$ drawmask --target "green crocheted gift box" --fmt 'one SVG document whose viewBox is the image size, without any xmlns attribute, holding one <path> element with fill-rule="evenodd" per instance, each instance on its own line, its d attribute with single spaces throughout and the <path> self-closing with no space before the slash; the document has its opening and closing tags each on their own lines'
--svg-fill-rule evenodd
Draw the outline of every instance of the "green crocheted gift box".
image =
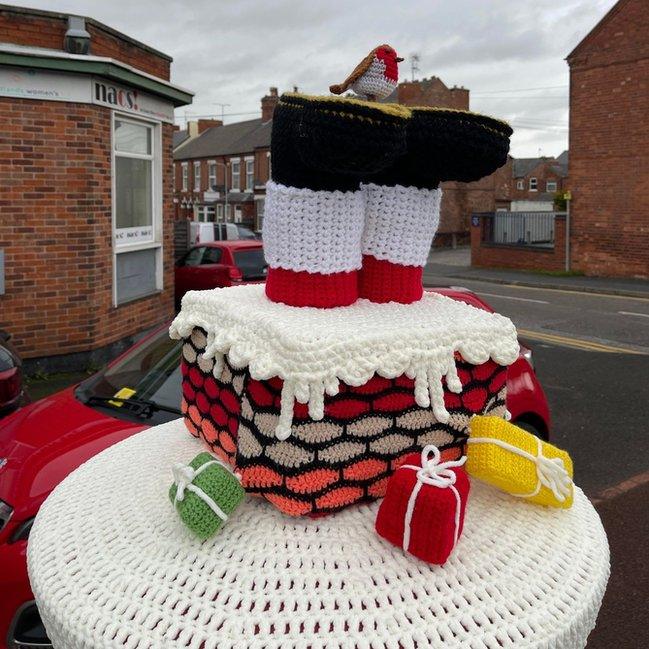
<svg viewBox="0 0 649 649">
<path fill-rule="evenodd" d="M 203 451 L 193 459 L 188 466 L 179 463 L 173 467 L 174 481 L 169 491 L 169 496 L 185 525 L 201 540 L 205 540 L 220 530 L 229 516 L 243 500 L 245 492 L 236 476 L 209 453 Z"/>
</svg>

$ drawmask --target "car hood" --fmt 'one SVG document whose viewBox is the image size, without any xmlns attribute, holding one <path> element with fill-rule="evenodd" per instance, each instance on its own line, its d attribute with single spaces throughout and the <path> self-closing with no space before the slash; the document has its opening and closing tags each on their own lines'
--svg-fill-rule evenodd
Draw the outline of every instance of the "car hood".
<svg viewBox="0 0 649 649">
<path fill-rule="evenodd" d="M 147 427 L 112 417 L 82 404 L 74 397 L 74 389 L 70 388 L 25 407 L 0 421 L 0 499 L 14 507 L 13 520 L 20 521 L 35 515 L 38 509 L 53 488 L 57 486 L 68 474 L 97 453 Z"/>
</svg>

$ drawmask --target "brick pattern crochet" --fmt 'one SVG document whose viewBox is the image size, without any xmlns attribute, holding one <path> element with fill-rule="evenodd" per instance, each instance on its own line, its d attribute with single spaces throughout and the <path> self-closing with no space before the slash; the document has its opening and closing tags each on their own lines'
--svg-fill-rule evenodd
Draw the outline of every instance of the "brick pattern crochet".
<svg viewBox="0 0 649 649">
<path fill-rule="evenodd" d="M 293 433 L 288 440 L 278 440 L 274 434 L 280 418 L 283 381 L 278 378 L 261 381 L 253 379 L 245 372 L 242 381 L 226 366 L 217 382 L 220 387 L 216 400 L 206 398 L 206 389 L 213 391 L 214 379 L 211 372 L 205 373 L 198 365 L 206 348 L 195 346 L 207 338 L 203 330 L 195 329 L 184 344 L 182 370 L 185 401 L 183 409 L 189 431 L 203 440 L 213 453 L 231 463 L 241 477 L 244 488 L 250 493 L 262 496 L 290 516 L 336 511 L 350 504 L 383 496 L 389 477 L 407 455 L 431 443 L 441 448 L 445 460 L 456 459 L 462 454 L 468 431 L 468 422 L 474 414 L 488 414 L 503 418 L 505 411 L 506 389 L 506 369 L 491 361 L 477 366 L 458 360 L 458 374 L 464 387 L 461 395 L 444 390 L 444 404 L 450 415 L 446 423 L 439 422 L 432 411 L 416 405 L 414 380 L 405 376 L 387 379 L 376 375 L 358 388 L 342 384 L 337 394 L 325 397 L 323 419 L 312 421 L 306 404 L 295 403 L 293 415 Z M 238 419 L 223 414 L 234 411 L 239 413 Z M 186 362 L 188 356 L 197 358 L 193 363 Z"/>
</svg>

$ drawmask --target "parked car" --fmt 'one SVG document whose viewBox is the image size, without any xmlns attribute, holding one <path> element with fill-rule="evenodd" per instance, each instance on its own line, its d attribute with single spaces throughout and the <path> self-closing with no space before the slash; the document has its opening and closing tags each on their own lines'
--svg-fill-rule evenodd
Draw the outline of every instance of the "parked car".
<svg viewBox="0 0 649 649">
<path fill-rule="evenodd" d="M 167 326 L 163 326 L 136 344 L 105 368 L 76 386 L 66 389 L 19 410 L 0 422 L 0 575 L 0 649 L 48 646 L 47 638 L 31 593 L 26 566 L 27 540 L 37 511 L 52 489 L 81 464 L 96 454 L 150 426 L 164 423 L 180 416 L 181 375 L 180 368 L 181 342 L 169 339 Z M 534 372 L 531 350 L 522 344 L 520 356 L 507 370 L 507 406 L 514 421 L 547 440 L 551 426 L 546 398 Z M 490 311 L 490 307 L 469 291 L 439 288 L 434 291 Z M 114 396 L 121 392 L 122 401 Z"/>
<path fill-rule="evenodd" d="M 183 295 L 190 290 L 203 290 L 234 285 L 242 283 L 265 281 L 267 271 L 267 266 L 263 253 L 262 243 L 257 240 L 238 240 L 234 241 L 220 241 L 201 244 L 192 247 L 177 261 L 175 269 L 175 293 L 176 307 L 178 308 Z"/>
<path fill-rule="evenodd" d="M 26 402 L 27 398 L 23 385 L 22 361 L 16 349 L 10 342 L 11 337 L 9 333 L 0 329 L 0 418 L 8 414 L 16 409 L 22 404 Z"/>
<path fill-rule="evenodd" d="M 229 223 L 197 222 L 193 221 L 189 223 L 190 231 L 190 241 L 194 244 L 207 243 L 215 241 L 236 240 L 255 240 L 259 238 L 251 229 L 244 225 L 237 223 Z"/>
</svg>

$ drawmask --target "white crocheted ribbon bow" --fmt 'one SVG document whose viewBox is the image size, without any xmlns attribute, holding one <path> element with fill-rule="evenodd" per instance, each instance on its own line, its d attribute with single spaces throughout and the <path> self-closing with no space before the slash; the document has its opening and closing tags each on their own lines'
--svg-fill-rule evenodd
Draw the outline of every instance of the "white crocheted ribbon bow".
<svg viewBox="0 0 649 649">
<path fill-rule="evenodd" d="M 452 469 L 463 465 L 467 461 L 465 456 L 458 460 L 441 462 L 441 453 L 435 445 L 428 445 L 423 448 L 421 455 L 421 466 L 404 464 L 400 468 L 416 470 L 417 481 L 409 498 L 404 519 L 403 548 L 407 553 L 410 544 L 411 528 L 411 523 L 417 497 L 423 485 L 425 484 L 441 488 L 449 488 L 453 493 L 456 500 L 454 536 L 453 549 L 458 542 L 461 507 L 461 498 L 454 484 L 457 478 L 456 474 Z"/>
<path fill-rule="evenodd" d="M 172 472 L 176 489 L 176 493 L 174 501 L 174 505 L 183 500 L 185 496 L 185 491 L 189 491 L 193 493 L 206 503 L 215 514 L 224 522 L 227 520 L 228 516 L 218 505 L 214 500 L 199 487 L 193 484 L 194 479 L 210 466 L 215 465 L 220 465 L 230 473 L 230 468 L 217 459 L 206 462 L 196 469 L 188 465 L 181 463 L 176 463 L 172 468 Z"/>
<path fill-rule="evenodd" d="M 563 502 L 570 496 L 573 482 L 566 468 L 562 458 L 549 458 L 543 455 L 542 441 L 537 437 L 535 437 L 537 444 L 537 454 L 535 455 L 501 440 L 494 438 L 470 438 L 466 441 L 471 444 L 482 443 L 491 443 L 533 462 L 535 466 L 537 477 L 536 487 L 531 492 L 522 494 L 510 494 L 516 497 L 527 498 L 536 496 L 540 491 L 542 487 L 548 488 L 559 502 Z"/>
</svg>

